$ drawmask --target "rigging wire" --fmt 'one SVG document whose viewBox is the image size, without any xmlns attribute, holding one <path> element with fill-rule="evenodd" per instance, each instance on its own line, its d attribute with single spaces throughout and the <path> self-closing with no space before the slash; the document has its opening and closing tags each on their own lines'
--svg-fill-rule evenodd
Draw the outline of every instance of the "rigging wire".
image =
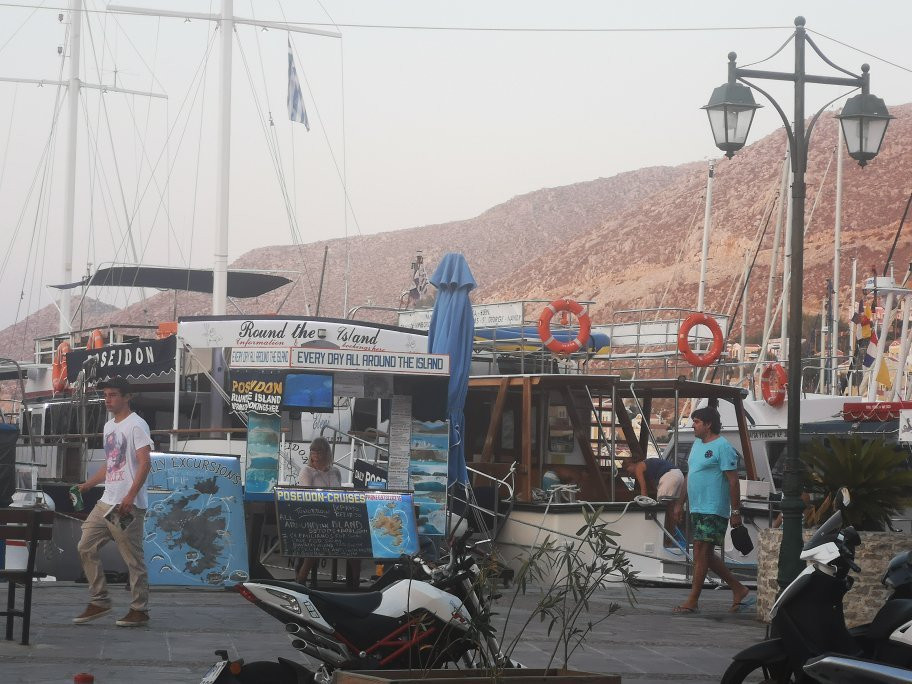
<svg viewBox="0 0 912 684">
<path fill-rule="evenodd" d="M 855 46 L 814 30 L 810 29 L 806 29 L 808 32 L 860 53 L 875 60 L 907 72 L 912 73 L 912 68 L 904 66 L 895 62 L 879 56 L 873 53 L 861 49 Z"/>
<path fill-rule="evenodd" d="M 657 308 L 662 309 L 668 292 L 672 284 L 674 283 L 680 272 L 680 268 L 678 268 L 682 263 L 683 254 L 686 248 L 687 242 L 693 231 L 695 222 L 699 213 L 699 203 L 696 207 L 689 226 L 683 237 L 678 254 L 673 263 L 672 277 L 667 282 L 661 297 Z M 657 310 L 655 320 L 658 320 L 660 314 Z M 701 192 L 698 196 L 703 199 L 704 195 Z"/>
<path fill-rule="evenodd" d="M 11 107 L 9 123 L 4 148 L 2 164 L 0 162 L 0 190 L 2 190 L 9 148 L 9 144 L 15 116 L 18 94 L 19 84 L 15 82 Z"/>
<path fill-rule="evenodd" d="M 256 111 L 270 154 L 274 169 L 278 178 L 293 239 L 299 250 L 303 271 L 309 282 L 312 294 L 317 292 L 304 257 L 302 245 L 303 241 L 288 191 L 280 156 L 274 146 L 269 134 L 270 123 L 265 122 L 263 111 L 246 55 L 239 34 L 235 34 L 242 61 L 254 101 Z"/>
<path fill-rule="evenodd" d="M 46 9 L 44 1 L 38 5 L 32 7 L 32 10 L 19 26 L 14 31 L 0 47 L 0 52 L 2 52 L 12 41 L 15 37 L 25 26 L 38 11 L 40 9 Z M 19 7 L 26 8 L 29 6 L 18 6 Z"/>
</svg>

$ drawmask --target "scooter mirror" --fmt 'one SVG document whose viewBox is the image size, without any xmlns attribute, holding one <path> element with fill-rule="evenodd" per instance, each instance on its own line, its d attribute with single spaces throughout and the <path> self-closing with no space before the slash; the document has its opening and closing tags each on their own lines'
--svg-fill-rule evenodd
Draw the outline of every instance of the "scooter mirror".
<svg viewBox="0 0 912 684">
<path fill-rule="evenodd" d="M 835 503 L 836 508 L 843 510 L 850 506 L 851 500 L 850 491 L 845 487 L 841 487 L 838 491 L 836 496 Z"/>
</svg>

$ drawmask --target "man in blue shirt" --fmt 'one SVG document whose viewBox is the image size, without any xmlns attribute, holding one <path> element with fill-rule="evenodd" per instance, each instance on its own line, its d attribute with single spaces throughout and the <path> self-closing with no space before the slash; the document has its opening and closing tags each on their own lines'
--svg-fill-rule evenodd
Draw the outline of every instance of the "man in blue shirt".
<svg viewBox="0 0 912 684">
<path fill-rule="evenodd" d="M 750 604 L 746 599 L 750 591 L 734 577 L 720 557 L 714 554 L 714 546 L 723 545 L 728 523 L 735 527 L 742 524 L 739 508 L 740 492 L 737 467 L 738 455 L 728 441 L 721 437 L 721 420 L 718 410 L 712 405 L 693 411 L 691 417 L 696 438 L 688 457 L 688 471 L 684 493 L 675 506 L 674 516 L 678 521 L 682 517 L 685 500 L 689 501 L 689 509 L 693 532 L 693 551 L 694 569 L 691 593 L 684 602 L 673 609 L 675 613 L 698 613 L 698 603 L 707 572 L 711 568 L 733 591 L 732 613 Z"/>
</svg>

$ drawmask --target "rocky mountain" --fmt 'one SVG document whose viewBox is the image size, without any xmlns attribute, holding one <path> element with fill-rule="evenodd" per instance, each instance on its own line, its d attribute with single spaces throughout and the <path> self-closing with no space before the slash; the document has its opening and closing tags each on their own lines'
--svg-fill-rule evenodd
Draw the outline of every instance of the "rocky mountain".
<svg viewBox="0 0 912 684">
<path fill-rule="evenodd" d="M 635 307 L 674 306 L 688 308 L 696 305 L 707 165 L 701 162 L 672 167 L 647 168 L 567 186 L 539 190 L 514 198 L 471 219 L 339 240 L 259 248 L 243 255 L 231 267 L 288 271 L 295 282 L 260 298 L 235 301 L 229 312 L 305 314 L 308 306 L 314 315 L 325 249 L 326 266 L 319 314 L 338 317 L 343 314 L 345 263 L 350 258 L 349 308 L 362 305 L 394 309 L 411 283 L 409 265 L 417 249 L 423 251 L 429 274 L 446 251 L 463 252 L 480 286 L 472 297 L 478 302 L 565 296 L 593 301 L 593 319 L 598 323 L 610 321 L 615 310 Z M 763 233 L 751 278 L 748 321 L 755 330 L 763 317 L 781 166 L 785 149 L 785 131 L 778 131 L 746 147 L 732 159 L 716 160 L 713 200 L 713 223 L 706 296 L 708 310 L 727 311 L 744 267 L 745 252 L 754 253 L 757 235 Z M 863 169 L 846 155 L 844 166 L 841 302 L 849 301 L 852 258 L 857 259 L 859 279 L 882 267 L 908 198 L 912 173 L 912 104 L 890 108 L 895 117 L 879 157 Z M 808 164 L 804 299 L 807 312 L 819 311 L 834 259 L 833 231 L 836 169 L 837 122 L 828 112 L 816 125 Z M 161 293 L 105 318 L 116 323 L 156 323 L 182 315 L 207 313 L 211 307 L 209 295 Z M 47 308 L 0 334 L 0 355 L 27 355 L 30 346 L 18 341 L 24 331 L 54 330 L 39 321 L 48 314 Z M 912 255 L 912 241 L 901 238 L 893 259 L 900 280 Z M 355 316 L 369 320 L 393 321 L 391 313 L 363 308 Z"/>
</svg>

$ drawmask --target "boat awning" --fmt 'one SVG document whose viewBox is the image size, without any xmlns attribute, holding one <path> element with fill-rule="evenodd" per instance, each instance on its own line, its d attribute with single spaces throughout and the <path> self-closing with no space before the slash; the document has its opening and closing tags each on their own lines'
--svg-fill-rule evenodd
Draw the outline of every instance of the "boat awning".
<svg viewBox="0 0 912 684">
<path fill-rule="evenodd" d="M 95 273 L 76 282 L 50 286 L 60 290 L 94 286 L 133 287 L 145 287 L 157 289 L 213 293 L 213 271 L 208 269 L 196 269 L 161 267 L 129 266 L 119 266 L 99 269 Z M 227 296 L 237 298 L 258 297 L 293 281 L 282 276 L 246 271 L 227 271 Z"/>
</svg>

